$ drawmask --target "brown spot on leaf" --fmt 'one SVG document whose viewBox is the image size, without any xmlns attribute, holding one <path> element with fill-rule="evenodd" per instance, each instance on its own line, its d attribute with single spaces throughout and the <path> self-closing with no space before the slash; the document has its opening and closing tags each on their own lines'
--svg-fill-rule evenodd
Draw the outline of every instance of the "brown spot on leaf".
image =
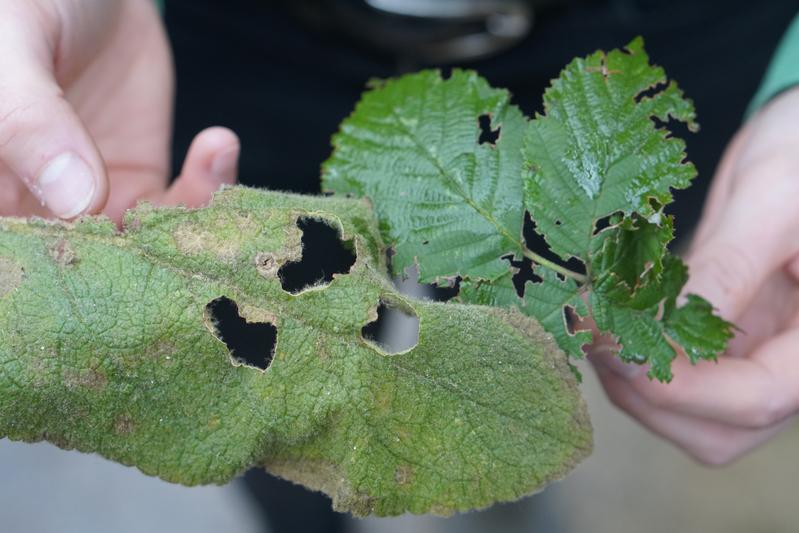
<svg viewBox="0 0 799 533">
<path fill-rule="evenodd" d="M 171 340 L 161 339 L 146 349 L 146 353 L 158 360 L 163 360 L 167 362 L 172 362 L 172 355 L 177 352 L 177 350 L 174 344 Z"/>
<path fill-rule="evenodd" d="M 221 260 L 228 263 L 233 262 L 239 255 L 243 241 L 254 236 L 257 232 L 258 226 L 251 217 L 233 213 L 214 221 L 209 221 L 208 226 L 202 226 L 192 222 L 187 222 L 178 226 L 173 234 L 178 249 L 185 253 L 194 255 L 204 253 L 209 253 Z"/>
<path fill-rule="evenodd" d="M 77 257 L 69 242 L 63 238 L 58 238 L 48 249 L 50 255 L 57 264 L 61 267 L 65 267 L 77 263 Z"/>
<path fill-rule="evenodd" d="M 127 414 L 122 414 L 115 420 L 114 429 L 117 434 L 122 435 L 127 435 L 133 432 L 135 425 L 133 419 Z"/>
<path fill-rule="evenodd" d="M 406 486 L 412 483 L 414 476 L 414 470 L 412 465 L 406 464 L 401 464 L 395 471 L 395 480 L 399 486 Z"/>
<path fill-rule="evenodd" d="M 108 381 L 106 375 L 95 369 L 84 370 L 66 369 L 63 375 L 64 383 L 68 389 L 87 388 L 95 390 L 99 390 L 105 387 Z"/>
<path fill-rule="evenodd" d="M 23 279 L 24 271 L 20 265 L 11 259 L 0 257 L 0 298 L 6 296 L 19 287 Z"/>
<path fill-rule="evenodd" d="M 255 258 L 255 263 L 257 271 L 260 275 L 266 278 L 275 278 L 280 267 L 274 255 L 274 254 L 266 252 L 259 252 Z"/>
</svg>

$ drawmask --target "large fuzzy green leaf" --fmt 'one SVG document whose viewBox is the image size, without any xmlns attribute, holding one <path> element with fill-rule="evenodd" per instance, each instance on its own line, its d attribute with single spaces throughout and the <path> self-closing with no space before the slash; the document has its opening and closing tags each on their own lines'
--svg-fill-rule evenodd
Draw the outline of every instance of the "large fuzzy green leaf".
<svg viewBox="0 0 799 533">
<path fill-rule="evenodd" d="M 27 441 L 47 440 L 61 446 L 99 454 L 167 480 L 187 484 L 224 483 L 251 466 L 261 465 L 273 472 L 331 495 L 335 508 L 357 514 L 452 513 L 519 498 L 566 474 L 592 447 L 587 413 L 562 353 L 533 321 L 515 312 L 482 307 L 414 301 L 399 295 L 385 276 L 382 243 L 369 207 L 361 200 L 312 198 L 234 188 L 218 195 L 211 207 L 200 210 L 139 208 L 129 214 L 121 233 L 110 222 L 89 218 L 72 225 L 0 218 L 0 436 Z M 358 257 L 348 273 L 337 274 L 332 281 L 292 294 L 282 289 L 278 267 L 302 257 L 301 232 L 296 223 L 302 216 L 322 220 L 338 229 Z M 210 303 L 223 296 L 237 303 L 239 314 L 251 323 L 270 323 L 278 329 L 275 354 L 265 371 L 238 362 L 221 341 Z M 389 356 L 362 337 L 361 328 L 373 319 L 380 300 L 420 318 L 419 344 L 405 352 Z"/>
</svg>

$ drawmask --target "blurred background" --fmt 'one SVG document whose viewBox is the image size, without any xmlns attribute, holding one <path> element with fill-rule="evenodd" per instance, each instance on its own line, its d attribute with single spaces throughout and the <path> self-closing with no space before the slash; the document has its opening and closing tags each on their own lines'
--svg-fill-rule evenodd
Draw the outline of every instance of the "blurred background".
<svg viewBox="0 0 799 533">
<path fill-rule="evenodd" d="M 173 166 L 177 174 L 192 137 L 204 127 L 219 124 L 235 129 L 242 141 L 241 181 L 248 185 L 313 194 L 319 192 L 319 165 L 330 152 L 329 137 L 354 105 L 369 78 L 391 76 L 431 66 L 475 68 L 495 86 L 509 88 L 527 114 L 540 110 L 541 93 L 571 57 L 622 46 L 640 34 L 654 62 L 663 66 L 695 102 L 702 130 L 696 135 L 677 129 L 700 173 L 695 186 L 676 195 L 677 233 L 685 240 L 699 216 L 706 189 L 723 149 L 740 124 L 782 33 L 799 8 L 799 1 L 578 0 L 166 0 L 164 16 L 174 50 L 177 78 Z M 328 499 L 255 470 L 225 487 L 188 488 L 171 485 L 95 456 L 60 450 L 48 444 L 21 444 L 0 440 L 0 532 L 133 532 L 137 531 L 240 532 L 492 532 L 603 533 L 695 531 L 706 533 L 796 532 L 799 509 L 795 502 L 799 429 L 790 430 L 732 466 L 714 470 L 699 466 L 639 427 L 607 402 L 591 371 L 585 367 L 583 388 L 595 426 L 595 453 L 564 481 L 522 501 L 448 519 L 421 517 L 355 520 L 330 512 Z M 437 298 L 442 294 L 410 284 L 405 289 Z M 383 334 L 403 337 L 402 326 L 388 324 Z"/>
</svg>

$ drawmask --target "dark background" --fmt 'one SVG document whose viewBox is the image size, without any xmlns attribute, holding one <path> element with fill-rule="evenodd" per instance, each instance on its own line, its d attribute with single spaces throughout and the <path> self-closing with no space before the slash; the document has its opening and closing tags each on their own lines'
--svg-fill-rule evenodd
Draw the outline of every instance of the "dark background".
<svg viewBox="0 0 799 533">
<path fill-rule="evenodd" d="M 330 152 L 329 140 L 341 120 L 350 113 L 369 78 L 394 76 L 401 71 L 428 66 L 362 46 L 334 31 L 311 30 L 291 15 L 283 2 L 232 0 L 167 0 L 165 18 L 175 54 L 177 86 L 173 163 L 176 176 L 193 136 L 206 126 L 223 125 L 235 130 L 242 142 L 240 181 L 248 185 L 305 193 L 319 193 L 319 168 Z M 755 92 L 780 37 L 799 8 L 798 1 L 762 1 L 619 0 L 607 1 L 564 2 L 539 12 L 529 37 L 514 48 L 489 59 L 453 65 L 477 70 L 495 86 L 510 89 L 517 104 L 528 114 L 540 109 L 540 98 L 547 84 L 572 57 L 622 46 L 638 35 L 644 36 L 650 57 L 694 100 L 702 130 L 695 135 L 679 129 L 676 133 L 687 140 L 689 156 L 700 172 L 693 188 L 676 193 L 676 202 L 669 209 L 677 216 L 677 235 L 686 235 L 698 219 L 707 187 L 726 143 L 741 124 L 745 108 Z M 339 531 L 343 526 L 324 498 L 254 470 L 245 479 L 262 504 L 275 531 Z"/>
</svg>

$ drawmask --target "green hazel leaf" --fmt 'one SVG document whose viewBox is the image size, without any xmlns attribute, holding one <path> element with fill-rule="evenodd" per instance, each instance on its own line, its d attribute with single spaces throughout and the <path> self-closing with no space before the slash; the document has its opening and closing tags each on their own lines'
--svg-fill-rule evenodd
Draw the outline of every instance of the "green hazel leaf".
<svg viewBox="0 0 799 533">
<path fill-rule="evenodd" d="M 626 51 L 597 52 L 587 57 L 572 60 L 544 94 L 544 115 L 538 115 L 529 123 L 523 150 L 526 164 L 533 171 L 525 181 L 525 204 L 553 252 L 565 260 L 575 256 L 587 264 L 596 223 L 601 219 L 619 212 L 629 217 L 634 212 L 644 218 L 658 219 L 661 207 L 673 201 L 670 189 L 687 188 L 696 172 L 692 164 L 685 161 L 684 141 L 671 137 L 667 129 L 657 127 L 652 118 L 667 121 L 670 117 L 686 123 L 691 130 L 697 129 L 693 107 L 673 81 L 669 82 L 661 68 L 650 65 L 641 39 L 637 38 L 628 45 Z"/>
<path fill-rule="evenodd" d="M 521 146 L 526 120 L 518 109 L 509 103 L 510 97 L 507 91 L 491 88 L 485 80 L 473 72 L 454 70 L 448 79 L 443 79 L 438 71 L 424 71 L 397 79 L 374 83 L 333 138 L 334 152 L 323 166 L 323 189 L 331 191 L 369 197 L 379 217 L 384 238 L 396 251 L 391 263 L 396 274 L 418 262 L 420 281 L 444 283 L 458 275 L 475 279 L 497 279 L 508 271 L 508 265 L 500 257 L 512 253 L 521 256 L 523 215 Z M 490 116 L 490 130 L 500 130 L 496 143 L 480 142 L 480 116 Z"/>
<path fill-rule="evenodd" d="M 559 347 L 572 357 L 579 358 L 583 356 L 582 346 L 590 343 L 592 339 L 590 331 L 584 330 L 573 331 L 568 323 L 567 312 L 571 312 L 574 318 L 588 316 L 588 310 L 583 300 L 581 287 L 571 279 L 562 280 L 555 273 L 543 268 L 539 268 L 534 271 L 542 278 L 540 282 L 529 281 L 525 284 L 523 297 L 519 297 L 513 284 L 511 272 L 501 278 L 492 282 L 474 282 L 467 280 L 462 281 L 458 297 L 461 302 L 482 305 L 517 308 L 525 315 L 533 317 L 553 336 Z"/>
<path fill-rule="evenodd" d="M 663 266 L 663 260 L 667 253 L 667 245 L 674 238 L 673 217 L 664 215 L 659 224 L 650 223 L 638 217 L 627 219 L 603 231 L 591 241 L 596 250 L 592 254 L 591 266 L 594 273 L 593 285 L 603 285 L 618 284 L 623 291 L 629 294 L 634 293 L 651 281 L 659 279 Z"/>
<path fill-rule="evenodd" d="M 668 383 L 672 378 L 671 363 L 682 350 L 694 364 L 701 359 L 715 360 L 717 355 L 723 351 L 732 336 L 732 325 L 714 314 L 712 306 L 698 295 L 688 295 L 684 304 L 678 307 L 677 298 L 688 278 L 687 266 L 678 257 L 667 255 L 663 258 L 661 274 L 635 293 L 628 292 L 626 300 L 622 299 L 617 286 L 606 284 L 595 288 L 590 297 L 592 315 L 599 331 L 612 333 L 620 346 L 619 355 L 622 360 L 633 363 L 650 365 L 649 377 Z"/>
<path fill-rule="evenodd" d="M 0 437 L 26 441 L 48 440 L 60 446 L 98 454 L 169 481 L 186 484 L 223 483 L 254 465 L 332 496 L 334 508 L 355 514 L 452 513 L 519 498 L 564 475 L 591 450 L 591 430 L 586 409 L 562 352 L 535 322 L 514 311 L 411 300 L 398 294 L 385 274 L 384 247 L 366 201 L 269 193 L 238 187 L 219 193 L 210 207 L 194 210 L 141 206 L 127 215 L 123 231 L 104 219 L 86 218 L 72 224 L 0 218 Z M 311 252 L 297 221 L 313 219 L 332 226 L 356 256 L 350 269 L 293 294 L 283 289 L 287 269 Z M 374 320 L 381 301 L 419 318 L 419 342 L 409 350 L 390 355 L 363 337 L 362 328 Z M 264 370 L 225 346 L 233 341 L 224 328 L 227 320 L 273 332 L 274 354 L 262 345 Z M 214 305 L 224 296 L 239 317 L 223 318 Z"/>
<path fill-rule="evenodd" d="M 587 271 L 586 292 L 590 294 L 590 314 L 601 332 L 613 334 L 620 345 L 619 355 L 625 361 L 650 364 L 650 376 L 665 382 L 672 378 L 670 367 L 680 345 L 692 360 L 711 357 L 723 350 L 730 337 L 730 325 L 712 314 L 712 307 L 698 297 L 691 298 L 687 307 L 676 308 L 676 299 L 687 278 L 687 270 L 679 260 L 670 256 L 666 247 L 673 237 L 673 220 L 661 210 L 673 200 L 671 190 L 688 187 L 696 173 L 692 164 L 685 162 L 684 143 L 652 120 L 685 122 L 691 130 L 697 129 L 693 108 L 674 82 L 669 82 L 661 68 L 650 65 L 640 37 L 630 43 L 625 51 L 600 52 L 572 61 L 544 94 L 544 112 L 529 123 L 523 150 L 526 164 L 532 172 L 525 181 L 525 205 L 552 251 L 565 261 L 573 257 L 583 262 Z M 537 309 L 530 314 L 546 325 L 567 352 L 573 354 L 573 342 L 544 318 L 549 310 Z M 687 330 L 689 316 L 698 327 L 709 327 L 706 340 L 697 329 Z M 602 219 L 611 218 L 610 227 L 599 232 Z M 680 324 L 679 333 L 669 326 L 670 320 Z"/>
<path fill-rule="evenodd" d="M 683 349 L 691 362 L 695 364 L 700 360 L 716 360 L 718 354 L 723 352 L 732 336 L 733 326 L 714 314 L 711 304 L 697 295 L 689 294 L 686 298 L 686 303 L 670 312 L 664 319 L 666 334 Z"/>
<path fill-rule="evenodd" d="M 660 225 L 650 223 L 638 217 L 626 219 L 620 224 L 602 231 L 592 242 L 596 249 L 592 254 L 592 289 L 615 303 L 640 309 L 645 309 L 659 304 L 670 291 L 664 293 L 663 275 L 663 263 L 671 260 L 667 247 L 673 236 L 673 219 L 669 216 L 664 216 Z M 669 287 L 678 292 L 686 280 L 679 278 L 677 287 Z M 669 279 L 675 278 L 672 273 Z"/>
<path fill-rule="evenodd" d="M 660 124 L 674 119 L 697 131 L 693 106 L 660 67 L 652 66 L 639 37 L 622 50 L 600 52 L 572 61 L 544 94 L 544 113 L 528 122 L 510 102 L 507 92 L 494 89 L 472 72 L 456 71 L 445 81 L 438 72 L 428 71 L 374 84 L 333 139 L 334 153 L 324 166 L 323 187 L 336 192 L 368 197 L 374 205 L 385 240 L 397 250 L 392 265 L 397 274 L 416 262 L 422 282 L 449 284 L 458 276 L 462 277 L 460 302 L 515 308 L 539 321 L 571 357 L 582 357 L 582 347 L 590 341 L 589 331 L 574 331 L 569 322 L 593 317 L 602 331 L 613 334 L 622 345 L 621 358 L 651 365 L 653 377 L 668 379 L 678 337 L 690 353 L 706 358 L 720 350 L 729 337 L 729 324 L 713 316 L 711 306 L 694 303 L 683 311 L 676 310 L 676 297 L 684 283 L 681 265 L 668 257 L 667 245 L 673 238 L 673 220 L 662 209 L 673 200 L 671 190 L 687 187 L 697 171 L 685 158 L 685 145 Z M 576 257 L 585 269 L 585 275 L 527 249 L 520 235 L 525 207 L 554 254 L 565 262 Z M 526 283 L 522 298 L 513 290 L 513 271 L 502 257 L 530 258 L 540 283 Z M 479 118 L 491 116 L 491 129 L 500 130 L 496 145 L 480 142 Z M 710 328 L 707 344 L 683 322 L 689 317 Z M 664 322 L 672 310 L 679 334 Z"/>
</svg>

